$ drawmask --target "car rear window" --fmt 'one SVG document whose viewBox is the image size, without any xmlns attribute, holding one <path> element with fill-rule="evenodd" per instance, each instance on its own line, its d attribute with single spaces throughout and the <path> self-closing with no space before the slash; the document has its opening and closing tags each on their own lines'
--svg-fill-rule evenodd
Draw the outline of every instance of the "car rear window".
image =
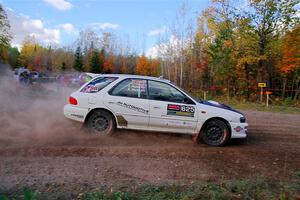
<svg viewBox="0 0 300 200">
<path fill-rule="evenodd" d="M 100 77 L 98 78 L 97 78 L 88 83 L 84 88 L 82 88 L 80 92 L 87 93 L 94 93 L 98 92 L 117 79 L 117 77 Z"/>
</svg>

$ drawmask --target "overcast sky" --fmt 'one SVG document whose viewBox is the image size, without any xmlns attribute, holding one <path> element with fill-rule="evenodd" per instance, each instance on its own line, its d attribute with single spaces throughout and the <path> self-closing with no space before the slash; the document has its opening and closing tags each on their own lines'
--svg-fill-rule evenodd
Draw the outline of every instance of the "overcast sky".
<svg viewBox="0 0 300 200">
<path fill-rule="evenodd" d="M 156 44 L 158 35 L 164 33 L 175 18 L 176 12 L 183 2 L 182 0 L 0 0 L 0 2 L 6 10 L 12 29 L 14 35 L 13 44 L 19 46 L 27 35 L 33 35 L 42 43 L 47 44 L 49 43 L 61 46 L 67 46 L 72 44 L 78 36 L 78 31 L 92 26 L 94 30 L 99 33 L 102 31 L 112 31 L 119 35 L 128 35 L 130 40 L 137 43 L 137 49 L 141 50 L 141 44 L 146 51 L 152 48 Z M 198 14 L 209 4 L 209 0 L 187 0 L 190 10 L 190 17 L 194 18 L 196 23 L 197 12 Z"/>
</svg>

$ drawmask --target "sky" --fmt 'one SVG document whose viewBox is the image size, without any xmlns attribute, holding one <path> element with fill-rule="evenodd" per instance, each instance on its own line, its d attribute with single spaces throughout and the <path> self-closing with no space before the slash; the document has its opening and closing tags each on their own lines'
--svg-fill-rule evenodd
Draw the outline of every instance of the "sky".
<svg viewBox="0 0 300 200">
<path fill-rule="evenodd" d="M 122 36 L 128 36 L 139 51 L 148 51 L 155 46 L 158 40 L 158 35 L 164 34 L 175 19 L 178 10 L 184 1 L 189 6 L 189 18 L 193 18 L 195 23 L 198 14 L 209 5 L 209 0 L 115 0 L 0 0 L 0 2 L 6 10 L 11 26 L 13 37 L 12 44 L 20 48 L 25 36 L 30 35 L 34 35 L 37 40 L 43 44 L 52 44 L 58 46 L 71 46 L 76 40 L 80 31 L 90 27 L 99 34 L 103 31 L 109 31 Z"/>
</svg>

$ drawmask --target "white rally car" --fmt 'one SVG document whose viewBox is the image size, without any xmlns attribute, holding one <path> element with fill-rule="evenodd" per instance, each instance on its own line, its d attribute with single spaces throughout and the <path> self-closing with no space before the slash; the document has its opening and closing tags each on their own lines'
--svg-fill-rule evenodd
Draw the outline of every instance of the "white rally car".
<svg viewBox="0 0 300 200">
<path fill-rule="evenodd" d="M 132 75 L 125 75 L 107 74 L 95 77 L 90 81 L 85 84 L 77 91 L 71 94 L 69 98 L 69 104 L 65 105 L 64 110 L 64 115 L 68 118 L 84 123 L 91 133 L 102 134 L 111 134 L 115 128 L 121 128 L 152 131 L 167 132 L 172 132 L 186 134 L 191 134 L 194 138 L 201 139 L 207 144 L 213 146 L 222 146 L 231 138 L 247 138 L 247 125 L 244 115 L 239 112 L 223 104 L 211 101 L 196 100 L 181 89 L 172 84 L 170 81 L 161 78 Z"/>
</svg>

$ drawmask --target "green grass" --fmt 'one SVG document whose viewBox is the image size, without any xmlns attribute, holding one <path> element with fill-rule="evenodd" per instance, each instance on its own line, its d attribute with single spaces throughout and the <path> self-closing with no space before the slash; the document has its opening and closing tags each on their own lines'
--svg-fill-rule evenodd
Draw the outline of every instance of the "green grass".
<svg viewBox="0 0 300 200">
<path fill-rule="evenodd" d="M 266 103 L 265 96 L 264 96 L 262 104 L 258 101 L 256 96 L 251 96 L 252 101 L 247 101 L 245 98 L 241 97 L 227 98 L 226 95 L 219 94 L 215 95 L 211 95 L 210 93 L 207 93 L 206 98 L 206 100 L 211 100 L 226 104 L 236 109 L 241 110 L 265 111 L 268 112 L 286 113 L 293 114 L 300 114 L 300 101 L 298 100 L 294 100 L 290 97 L 283 100 L 279 97 L 272 95 L 270 97 L 269 107 L 266 107 Z M 198 98 L 203 99 L 203 95 L 204 96 L 202 91 L 190 91 L 190 92 L 193 96 Z"/>
<path fill-rule="evenodd" d="M 203 200 L 209 199 L 212 200 L 223 200 L 240 199 L 249 200 L 253 199 L 258 200 L 291 200 L 300 198 L 300 181 L 299 172 L 296 172 L 296 176 L 299 179 L 289 183 L 279 182 L 269 182 L 261 179 L 257 179 L 233 181 L 211 182 L 205 182 L 195 183 L 188 185 L 182 185 L 178 184 L 172 185 L 168 184 L 154 185 L 149 184 L 147 185 L 141 185 L 133 183 L 120 185 L 115 187 L 96 189 L 79 193 L 77 191 L 73 191 L 75 194 L 74 199 L 85 200 Z M 22 199 L 26 200 L 47 199 L 55 199 L 56 194 L 43 194 L 34 189 L 24 188 L 22 194 L 17 195 L 11 194 L 7 197 L 6 195 L 0 195 L 0 200 L 7 200 Z M 62 187 L 61 190 L 59 196 L 64 192 Z"/>
<path fill-rule="evenodd" d="M 86 200 L 94 200 L 98 199 L 109 200 L 153 200 L 151 199 L 162 200 L 166 199 L 171 200 L 192 200 L 209 199 L 214 200 L 245 199 L 249 199 L 263 200 L 267 199 L 271 200 L 279 199 L 283 200 L 299 198 L 300 185 L 295 183 L 293 184 L 273 183 L 269 183 L 262 180 L 242 180 L 240 181 L 217 183 L 203 183 L 188 185 L 162 185 L 158 186 L 150 185 L 144 185 L 136 188 L 128 187 L 122 188 L 122 190 L 115 190 L 109 189 L 105 190 L 101 189 L 87 192 L 79 195 L 77 199 Z"/>
<path fill-rule="evenodd" d="M 275 101 L 267 107 L 266 106 L 265 101 L 264 103 L 256 102 L 250 102 L 242 99 L 234 98 L 229 99 L 221 97 L 211 97 L 207 100 L 211 100 L 226 104 L 236 109 L 241 110 L 263 111 L 268 112 L 284 113 L 293 114 L 300 114 L 300 111 L 299 102 L 292 102 L 294 103 L 288 102 L 280 102 L 279 100 Z"/>
<path fill-rule="evenodd" d="M 226 104 L 236 109 L 241 110 L 246 110 L 261 111 L 272 112 L 281 113 L 296 114 L 300 114 L 300 109 L 299 107 L 284 105 L 286 106 L 280 105 L 269 105 L 269 107 L 266 107 L 266 105 L 261 103 L 245 102 L 234 100 L 228 100 L 230 101 L 219 99 L 217 99 L 215 100 Z"/>
</svg>

